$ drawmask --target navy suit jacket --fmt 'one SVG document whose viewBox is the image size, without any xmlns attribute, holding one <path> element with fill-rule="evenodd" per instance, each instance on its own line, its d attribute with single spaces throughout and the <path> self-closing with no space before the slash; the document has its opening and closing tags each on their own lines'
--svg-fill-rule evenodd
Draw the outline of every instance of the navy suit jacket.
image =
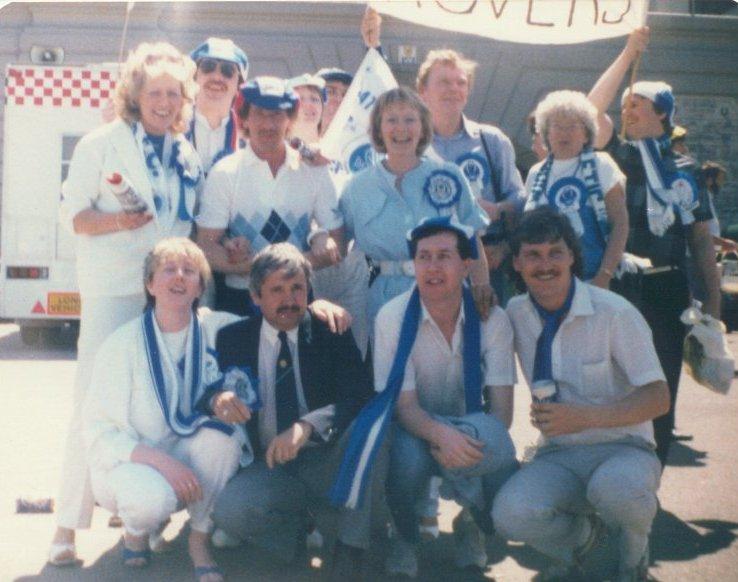
<svg viewBox="0 0 738 582">
<path fill-rule="evenodd" d="M 336 413 L 328 441 L 333 441 L 349 425 L 373 394 L 373 387 L 365 364 L 350 332 L 340 335 L 332 333 L 326 324 L 307 313 L 298 328 L 298 353 L 301 381 L 307 408 L 312 411 L 332 404 L 336 405 Z M 231 366 L 244 366 L 250 368 L 252 375 L 259 377 L 259 344 L 262 319 L 260 315 L 241 320 L 221 329 L 216 338 L 216 348 L 219 366 L 223 372 Z M 255 414 L 246 426 L 256 454 L 262 453 L 258 432 L 258 420 Z"/>
</svg>

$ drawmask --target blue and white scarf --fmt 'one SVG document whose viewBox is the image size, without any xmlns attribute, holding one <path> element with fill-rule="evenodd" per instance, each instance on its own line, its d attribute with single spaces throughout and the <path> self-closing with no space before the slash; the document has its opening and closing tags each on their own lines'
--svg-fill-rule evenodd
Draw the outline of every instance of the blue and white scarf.
<svg viewBox="0 0 738 582">
<path fill-rule="evenodd" d="M 171 230 L 176 220 L 192 222 L 198 186 L 202 178 L 202 172 L 197 154 L 187 140 L 181 135 L 172 136 L 168 131 L 165 135 L 161 161 L 157 154 L 141 123 L 137 122 L 133 130 L 136 141 L 144 159 L 148 177 L 152 187 L 158 225 L 166 232 Z"/>
<path fill-rule="evenodd" d="M 330 500 L 334 505 L 355 508 L 362 503 L 374 460 L 382 442 L 402 385 L 406 365 L 416 339 L 422 311 L 419 290 L 415 287 L 408 302 L 402 324 L 397 348 L 385 389 L 376 395 L 361 411 L 356 420 L 335 482 L 330 492 Z M 463 354 L 466 414 L 482 411 L 481 335 L 479 319 L 471 292 L 468 288 L 464 286 L 463 295 L 464 322 L 463 327 Z"/>
<path fill-rule="evenodd" d="M 661 153 L 662 149 L 669 150 L 671 141 L 668 136 L 664 134 L 660 139 L 648 138 L 633 142 L 639 151 L 646 176 L 647 188 L 647 217 L 650 231 L 657 236 L 663 236 L 668 229 L 675 221 L 675 211 L 679 213 L 683 225 L 691 224 L 695 219 L 692 212 L 699 204 L 697 200 L 697 187 L 690 175 L 683 172 L 678 172 L 671 159 L 664 159 Z"/>
<path fill-rule="evenodd" d="M 234 432 L 233 427 L 196 411 L 196 405 L 207 389 L 212 388 L 223 381 L 214 356 L 206 347 L 203 341 L 203 334 L 200 321 L 196 315 L 192 315 L 186 345 L 183 372 L 173 360 L 167 349 L 155 318 L 153 309 L 147 309 L 142 318 L 142 325 L 145 348 L 150 375 L 161 411 L 170 429 L 179 437 L 191 437 L 202 427 L 214 428 L 230 436 Z"/>
<path fill-rule="evenodd" d="M 572 178 L 581 170 L 582 179 L 586 192 L 586 200 L 581 202 L 591 205 L 601 234 L 606 244 L 609 236 L 610 229 L 605 202 L 605 196 L 599 178 L 597 167 L 597 158 L 591 147 L 587 147 L 580 153 L 577 166 Z M 534 208 L 550 202 L 548 198 L 548 183 L 554 159 L 550 153 L 534 180 L 531 193 L 531 207 Z M 579 236 L 583 236 L 583 224 L 578 214 L 579 208 L 578 203 L 571 212 L 565 212 L 575 230 Z M 554 207 L 561 211 L 559 207 Z"/>
</svg>

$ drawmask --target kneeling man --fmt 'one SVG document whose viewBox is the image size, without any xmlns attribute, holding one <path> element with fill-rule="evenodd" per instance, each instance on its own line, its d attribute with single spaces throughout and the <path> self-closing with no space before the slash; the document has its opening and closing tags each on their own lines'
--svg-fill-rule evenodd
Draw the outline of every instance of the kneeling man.
<svg viewBox="0 0 738 582">
<path fill-rule="evenodd" d="M 416 550 L 419 535 L 416 504 L 425 501 L 428 482 L 435 474 L 443 477 L 440 495 L 456 500 L 464 509 L 454 522 L 455 560 L 457 567 L 486 568 L 485 538 L 472 517 L 483 518 L 491 511 L 491 501 L 499 482 L 516 470 L 515 450 L 507 429 L 511 424 L 513 406 L 512 389 L 515 379 L 511 326 L 502 308 L 494 308 L 487 321 L 480 321 L 469 289 L 464 285 L 476 248 L 473 229 L 459 223 L 455 217 L 439 217 L 423 220 L 409 235 L 409 245 L 415 268 L 416 286 L 388 303 L 380 311 L 376 320 L 374 364 L 376 390 L 381 394 L 394 389 L 396 423 L 390 453 L 390 465 L 387 480 L 387 500 L 396 525 L 396 532 L 387 562 L 388 573 L 416 577 L 418 568 Z M 492 414 L 483 413 L 483 386 L 488 395 Z"/>
<path fill-rule="evenodd" d="M 543 433 L 535 457 L 506 483 L 494 501 L 493 519 L 498 533 L 511 540 L 524 541 L 557 561 L 543 578 L 567 580 L 580 573 L 583 556 L 595 543 L 602 520 L 620 536 L 620 580 L 646 580 L 648 563 L 648 537 L 656 509 L 661 469 L 655 450 L 652 421 L 669 409 L 669 394 L 647 323 L 631 303 L 612 292 L 583 283 L 578 277 L 582 264 L 576 237 L 566 218 L 549 207 L 527 212 L 512 239 L 513 265 L 529 292 L 511 300 L 506 309 L 515 331 L 515 345 L 526 380 L 533 390 L 532 423 Z"/>
<path fill-rule="evenodd" d="M 222 329 L 215 340 L 219 363 L 224 372 L 234 365 L 257 375 L 261 408 L 257 411 L 244 405 L 232 392 L 221 392 L 212 397 L 211 406 L 219 417 L 244 422 L 255 454 L 254 462 L 240 471 L 228 484 L 217 501 L 214 516 L 215 524 L 232 537 L 253 542 L 280 555 L 286 561 L 292 560 L 297 548 L 297 541 L 306 537 L 308 508 L 318 506 L 326 495 L 341 457 L 347 428 L 371 392 L 371 385 L 351 333 L 333 335 L 326 324 L 310 316 L 307 309 L 310 263 L 296 247 L 288 243 L 267 246 L 254 259 L 250 273 L 250 289 L 254 302 L 260 307 L 261 315 L 245 319 Z M 360 508 L 340 511 L 336 564 L 355 567 L 369 544 L 371 500 L 367 500 Z"/>
</svg>

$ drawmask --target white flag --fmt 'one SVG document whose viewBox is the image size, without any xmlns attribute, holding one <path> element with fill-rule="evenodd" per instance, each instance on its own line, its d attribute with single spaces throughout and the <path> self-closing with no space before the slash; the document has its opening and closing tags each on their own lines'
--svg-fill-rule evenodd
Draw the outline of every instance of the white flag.
<svg viewBox="0 0 738 582">
<path fill-rule="evenodd" d="M 648 0 L 413 0 L 377 0 L 369 3 L 379 12 L 421 25 L 457 32 L 473 34 L 505 41 L 534 44 L 572 44 L 627 35 L 634 29 L 645 24 Z"/>
<path fill-rule="evenodd" d="M 373 163 L 375 153 L 372 147 L 369 132 L 369 122 L 370 114 L 378 97 L 388 90 L 399 86 L 388 65 L 376 49 L 370 49 L 363 60 L 342 102 L 320 144 L 321 153 L 336 162 L 337 172 L 355 173 Z"/>
</svg>

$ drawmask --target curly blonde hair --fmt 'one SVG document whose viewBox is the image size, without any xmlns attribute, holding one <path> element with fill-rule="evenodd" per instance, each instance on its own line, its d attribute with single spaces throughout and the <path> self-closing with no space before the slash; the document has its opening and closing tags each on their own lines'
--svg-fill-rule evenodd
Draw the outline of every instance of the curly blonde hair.
<svg viewBox="0 0 738 582">
<path fill-rule="evenodd" d="M 588 140 L 586 145 L 590 146 L 594 143 L 597 133 L 597 123 L 598 111 L 583 92 L 569 90 L 562 90 L 549 93 L 537 106 L 534 113 L 536 131 L 542 138 L 549 149 L 548 136 L 552 118 L 557 115 L 576 119 L 584 125 Z"/>
<path fill-rule="evenodd" d="M 171 129 L 175 133 L 184 132 L 192 116 L 194 100 L 198 87 L 194 79 L 196 65 L 188 56 L 183 54 L 169 43 L 163 42 L 150 43 L 144 42 L 131 52 L 123 67 L 121 77 L 117 84 L 114 99 L 116 114 L 122 119 L 130 123 L 140 121 L 141 117 L 139 99 L 141 92 L 146 81 L 167 74 L 179 82 L 181 86 L 183 105 Z"/>
</svg>

